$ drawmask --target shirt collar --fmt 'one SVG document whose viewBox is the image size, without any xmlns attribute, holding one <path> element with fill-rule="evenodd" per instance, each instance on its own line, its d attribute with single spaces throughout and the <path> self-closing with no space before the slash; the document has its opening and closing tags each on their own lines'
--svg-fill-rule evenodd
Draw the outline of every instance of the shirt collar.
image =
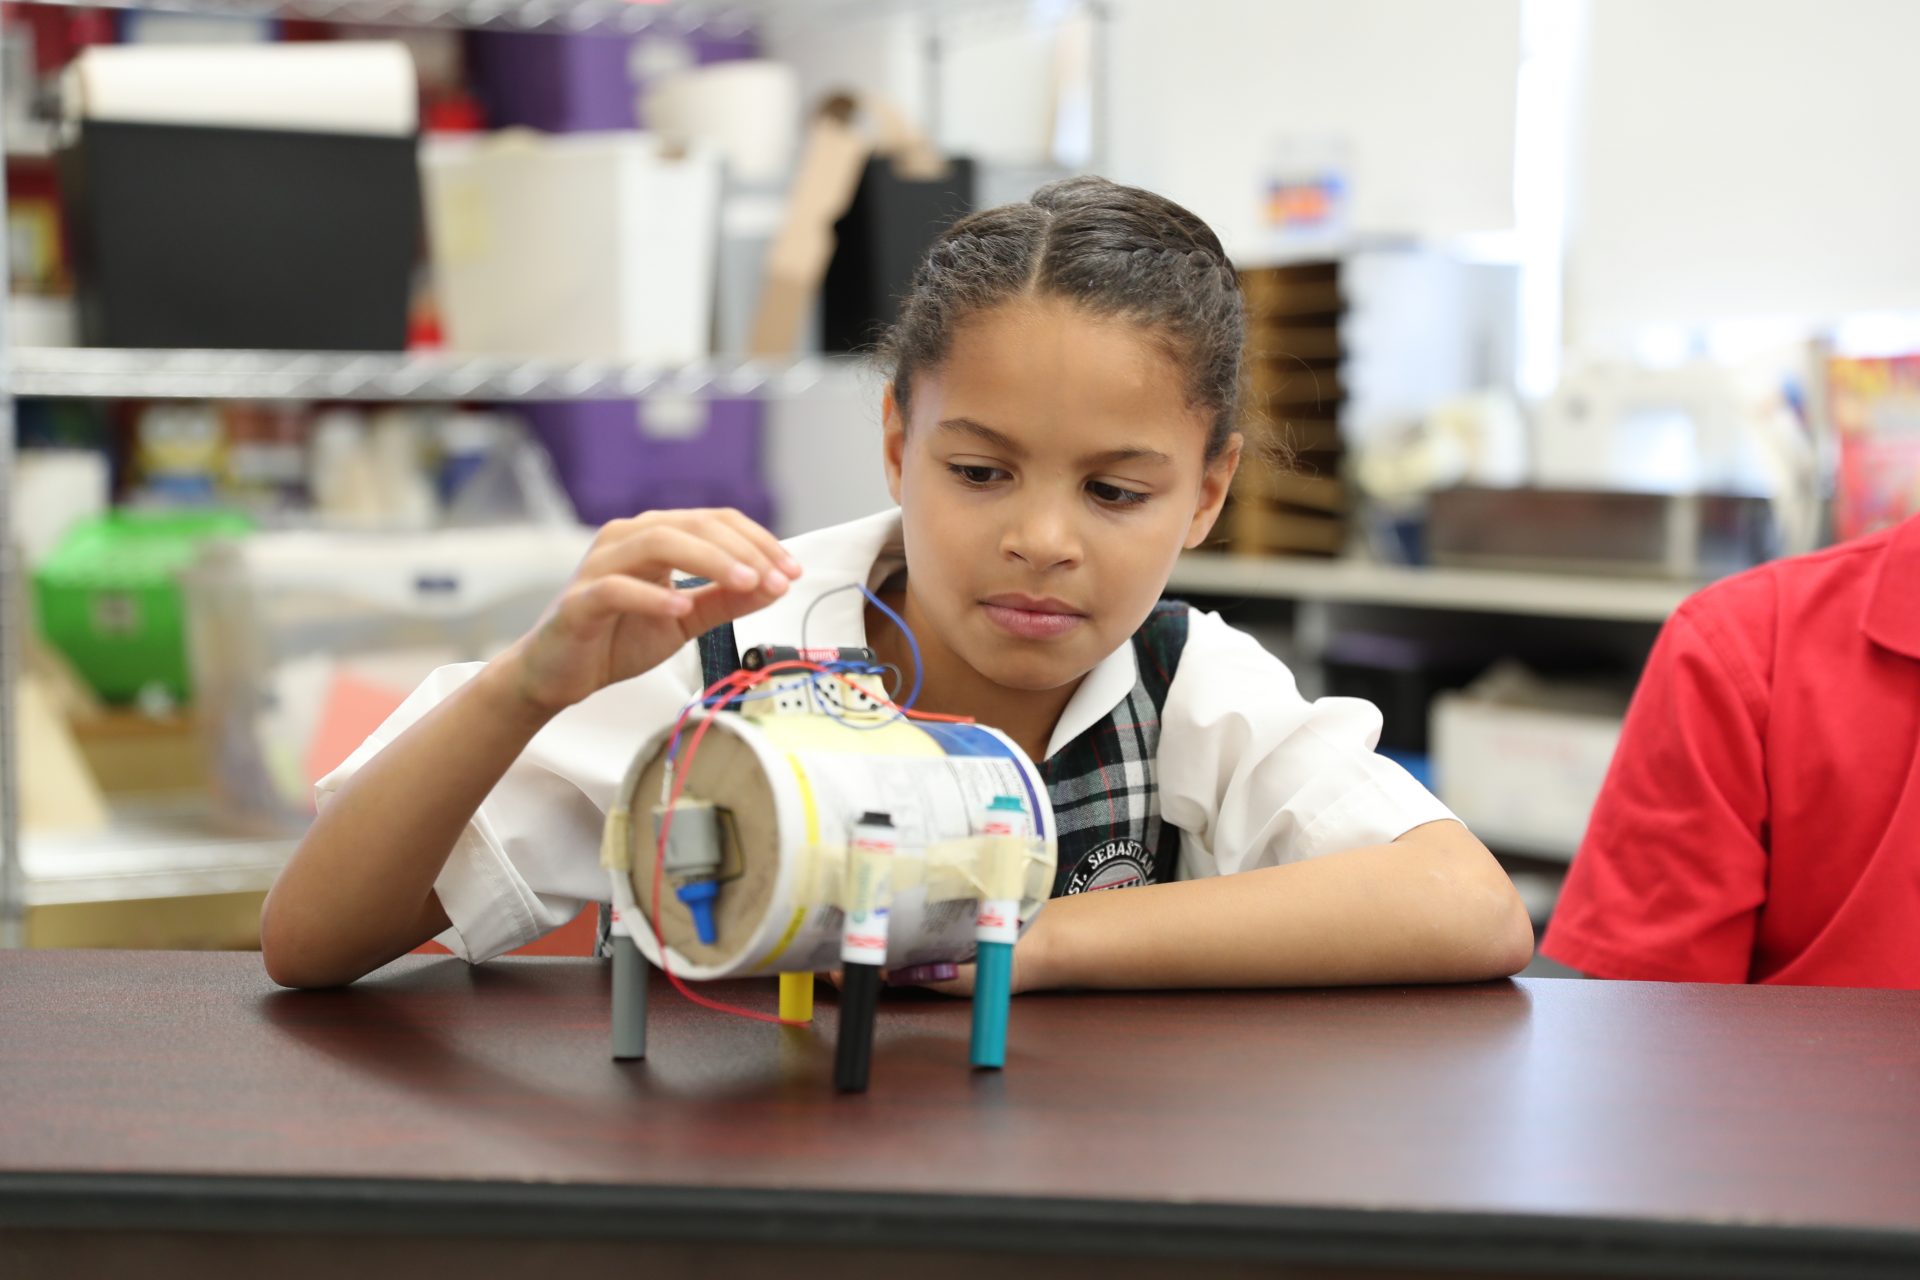
<svg viewBox="0 0 1920 1280">
<path fill-rule="evenodd" d="M 787 547 L 806 569 L 786 596 L 733 623 L 739 653 L 761 644 L 800 645 L 803 618 L 807 645 L 815 647 L 866 646 L 864 597 L 856 591 L 843 591 L 825 600 L 826 594 L 859 582 L 875 589 L 897 563 L 904 563 L 904 544 L 898 507 L 787 540 Z M 1046 750 L 1049 758 L 1127 699 L 1138 679 L 1132 643 L 1123 643 L 1087 674 L 1063 710 Z"/>
<path fill-rule="evenodd" d="M 1867 637 L 1883 647 L 1920 660 L 1920 516 L 1915 516 L 1892 530 L 1866 610 L 1864 625 Z"/>
<path fill-rule="evenodd" d="M 734 632 L 740 653 L 762 644 L 801 645 L 804 620 L 806 645 L 814 647 L 865 646 L 864 597 L 857 591 L 841 590 L 857 583 L 876 587 L 873 577 L 877 566 L 905 559 L 899 510 L 895 508 L 870 516 L 789 539 L 784 544 L 805 569 L 788 593 L 764 608 L 735 621 Z M 822 597 L 836 590 L 840 593 L 822 601 Z"/>
</svg>

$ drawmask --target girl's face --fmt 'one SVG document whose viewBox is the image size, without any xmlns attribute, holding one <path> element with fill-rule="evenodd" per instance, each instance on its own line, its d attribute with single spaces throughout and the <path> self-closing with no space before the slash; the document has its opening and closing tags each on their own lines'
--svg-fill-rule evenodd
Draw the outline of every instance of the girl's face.
<svg viewBox="0 0 1920 1280">
<path fill-rule="evenodd" d="M 1127 321 L 1089 316 L 1064 299 L 1024 298 L 972 316 L 957 329 L 943 366 L 916 372 L 909 423 L 889 392 L 885 404 L 885 458 L 890 492 L 903 509 L 910 595 L 942 645 L 987 679 L 1005 688 L 1046 691 L 1077 681 L 1136 632 L 1161 594 L 1179 552 L 1204 541 L 1217 517 L 1239 458 L 1239 437 L 1210 465 L 1203 460 L 1210 414 L 1188 403 L 1181 370 L 1151 335 Z"/>
</svg>

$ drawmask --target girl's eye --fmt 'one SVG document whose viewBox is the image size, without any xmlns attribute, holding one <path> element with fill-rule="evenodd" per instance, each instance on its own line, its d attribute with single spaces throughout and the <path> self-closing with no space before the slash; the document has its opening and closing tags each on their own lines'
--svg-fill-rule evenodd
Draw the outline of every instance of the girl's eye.
<svg viewBox="0 0 1920 1280">
<path fill-rule="evenodd" d="M 1119 507 L 1137 506 L 1146 502 L 1151 496 L 1148 492 L 1137 491 L 1106 483 L 1096 481 L 1089 483 L 1088 488 L 1095 498 L 1104 503 Z"/>
<path fill-rule="evenodd" d="M 979 465 L 957 464 L 949 463 L 948 470 L 969 486 L 983 487 L 991 483 L 1003 473 L 997 468 Z"/>
</svg>

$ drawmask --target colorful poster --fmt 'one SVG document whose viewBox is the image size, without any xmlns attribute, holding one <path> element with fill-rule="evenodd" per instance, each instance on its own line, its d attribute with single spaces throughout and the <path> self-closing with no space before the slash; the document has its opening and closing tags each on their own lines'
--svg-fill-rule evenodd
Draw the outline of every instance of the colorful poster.
<svg viewBox="0 0 1920 1280">
<path fill-rule="evenodd" d="M 1832 420 L 1839 436 L 1840 456 L 1835 502 L 1835 532 L 1842 541 L 1886 528 L 1920 511 L 1920 354 L 1889 357 L 1835 357 L 1828 362 L 1828 393 Z"/>
</svg>

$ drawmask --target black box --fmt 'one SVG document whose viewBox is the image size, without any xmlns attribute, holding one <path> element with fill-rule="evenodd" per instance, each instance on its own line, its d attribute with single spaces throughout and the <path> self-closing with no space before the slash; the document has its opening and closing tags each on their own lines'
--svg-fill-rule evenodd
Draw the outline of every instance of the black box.
<svg viewBox="0 0 1920 1280">
<path fill-rule="evenodd" d="M 975 197 L 975 169 L 972 159 L 950 158 L 944 177 L 931 181 L 904 179 L 896 173 L 891 158 L 869 159 L 850 207 L 834 226 L 835 248 L 823 285 L 821 347 L 830 353 L 866 350 L 897 320 L 900 303 L 927 248 L 942 231 L 972 209 Z"/>
<path fill-rule="evenodd" d="M 1425 754 L 1429 751 L 1430 707 L 1439 693 L 1468 686 L 1489 665 L 1485 657 L 1463 651 L 1459 646 L 1422 638 L 1346 630 L 1331 638 L 1321 662 L 1327 695 L 1360 698 L 1372 703 L 1382 713 L 1383 725 L 1378 747 L 1389 752 Z"/>
<path fill-rule="evenodd" d="M 411 284 L 421 242 L 421 202 L 416 139 L 217 127 L 87 121 L 61 157 L 61 174 L 78 300 L 81 341 L 90 346 L 156 348 L 184 347 L 289 350 L 402 350 L 406 347 Z"/>
</svg>

